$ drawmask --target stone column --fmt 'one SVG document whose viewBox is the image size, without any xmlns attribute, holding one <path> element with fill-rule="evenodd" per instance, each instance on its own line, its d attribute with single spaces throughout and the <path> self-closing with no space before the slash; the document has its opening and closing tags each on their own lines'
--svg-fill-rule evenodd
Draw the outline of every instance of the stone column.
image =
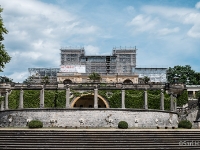
<svg viewBox="0 0 200 150">
<path fill-rule="evenodd" d="M 147 90 L 145 88 L 144 95 L 144 109 L 148 109 L 148 101 L 147 94 Z"/>
<path fill-rule="evenodd" d="M 6 91 L 5 100 L 5 110 L 9 109 L 8 108 L 8 91 Z"/>
<path fill-rule="evenodd" d="M 98 89 L 96 87 L 94 90 L 94 108 L 98 108 Z"/>
<path fill-rule="evenodd" d="M 20 93 L 20 98 L 19 105 L 19 109 L 23 109 L 23 96 L 24 92 L 21 88 Z"/>
<path fill-rule="evenodd" d="M 1 111 L 5 110 L 4 109 L 4 101 L 1 101 Z"/>
<path fill-rule="evenodd" d="M 121 90 L 121 105 L 122 109 L 125 109 L 125 90 Z"/>
<path fill-rule="evenodd" d="M 176 113 L 177 109 L 177 101 L 175 99 L 174 104 L 174 110 Z"/>
<path fill-rule="evenodd" d="M 66 108 L 70 108 L 70 90 L 69 86 L 67 86 L 66 91 Z"/>
<path fill-rule="evenodd" d="M 44 108 L 44 87 L 42 87 L 42 89 L 40 91 L 40 108 Z"/>
<path fill-rule="evenodd" d="M 172 93 L 171 92 L 170 99 L 170 110 L 173 111 L 174 111 L 174 105 L 173 107 L 174 103 L 174 98 Z"/>
<path fill-rule="evenodd" d="M 195 91 L 193 91 L 193 98 L 195 98 L 195 95 L 196 97 Z"/>
<path fill-rule="evenodd" d="M 161 94 L 160 105 L 160 109 L 163 110 L 164 110 L 164 96 L 163 89 L 161 89 Z"/>
</svg>

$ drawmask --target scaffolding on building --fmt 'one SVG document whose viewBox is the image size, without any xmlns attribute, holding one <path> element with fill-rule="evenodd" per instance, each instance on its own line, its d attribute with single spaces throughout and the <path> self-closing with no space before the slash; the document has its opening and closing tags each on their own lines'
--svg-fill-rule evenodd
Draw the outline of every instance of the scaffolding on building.
<svg viewBox="0 0 200 150">
<path fill-rule="evenodd" d="M 163 83 L 167 81 L 166 73 L 167 69 L 168 68 L 158 68 L 154 67 L 152 68 L 136 68 L 132 71 L 136 74 L 138 74 L 140 79 L 144 78 L 146 76 L 150 78 L 150 82 L 161 83 Z"/>
<path fill-rule="evenodd" d="M 119 47 L 114 47 L 113 50 L 113 54 L 111 55 L 101 55 L 95 56 L 97 55 L 89 56 L 85 55 L 85 53 L 84 48 L 74 48 L 68 47 L 70 48 L 62 48 L 61 51 L 61 65 L 85 65 L 86 69 L 86 73 L 90 73 L 94 72 L 102 74 L 103 73 L 111 74 L 115 74 L 119 73 L 120 74 L 126 73 L 132 74 L 132 68 L 136 66 L 136 47 L 123 47 L 125 48 Z"/>
</svg>

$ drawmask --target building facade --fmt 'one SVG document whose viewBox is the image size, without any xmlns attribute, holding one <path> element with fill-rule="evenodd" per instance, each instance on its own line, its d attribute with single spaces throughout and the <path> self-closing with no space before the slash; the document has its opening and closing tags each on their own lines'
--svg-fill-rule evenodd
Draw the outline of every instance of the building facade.
<svg viewBox="0 0 200 150">
<path fill-rule="evenodd" d="M 97 73 L 102 77 L 100 82 L 107 83 L 125 83 L 129 84 L 136 83 L 143 83 L 142 80 L 144 76 L 148 76 L 150 78 L 150 82 L 157 83 L 161 83 L 166 82 L 166 72 L 167 68 L 136 68 L 136 51 L 137 51 L 136 47 L 124 47 L 126 48 L 118 47 L 114 47 L 112 50 L 112 55 L 85 55 L 85 48 L 74 48 L 68 47 L 70 48 L 60 48 L 60 68 L 29 68 L 30 78 L 31 76 L 31 82 L 37 83 L 41 83 L 44 79 L 45 76 L 48 76 L 50 82 L 67 83 L 78 83 L 93 82 L 89 78 L 90 73 Z"/>
<path fill-rule="evenodd" d="M 132 48 L 133 47 L 127 48 L 123 48 L 119 47 L 121 48 L 113 48 L 112 55 L 85 55 L 85 51 L 84 48 L 75 49 L 71 48 L 69 48 L 61 49 L 61 67 L 65 67 L 70 68 L 81 66 L 83 70 L 85 67 L 85 71 L 84 73 L 94 73 L 92 72 L 100 73 L 117 74 L 122 74 L 126 73 L 128 74 L 132 74 L 132 68 L 137 66 L 136 65 L 136 47 Z M 66 72 L 72 72 L 72 69 L 71 71 L 66 69 Z"/>
<path fill-rule="evenodd" d="M 29 68 L 31 82 L 38 83 L 42 82 L 47 75 L 50 81 L 50 82 L 69 83 L 76 83 L 91 82 L 88 76 L 92 73 L 96 73 L 100 74 L 101 78 L 101 82 L 106 83 L 118 82 L 123 83 L 138 83 L 138 76 L 131 70 L 136 67 L 136 47 L 124 48 L 119 48 L 115 47 L 112 51 L 112 55 L 85 55 L 85 51 L 84 48 L 64 48 L 60 49 L 61 53 L 60 57 L 61 63 L 60 68 Z"/>
</svg>

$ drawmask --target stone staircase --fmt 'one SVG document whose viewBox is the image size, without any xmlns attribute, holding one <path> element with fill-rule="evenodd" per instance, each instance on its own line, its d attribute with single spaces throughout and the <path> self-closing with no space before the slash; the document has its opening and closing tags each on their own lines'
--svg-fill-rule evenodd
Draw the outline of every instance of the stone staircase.
<svg viewBox="0 0 200 150">
<path fill-rule="evenodd" d="M 45 129 L 42 130 L 38 129 L 19 130 L 5 129 L 1 128 L 0 131 L 0 149 L 18 149 L 22 150 L 24 149 L 28 150 L 33 149 L 63 150 L 85 149 L 88 150 L 108 150 L 147 149 L 171 149 L 176 150 L 180 149 L 189 150 L 196 149 L 200 149 L 200 130 L 168 129 L 143 130 L 135 129 L 120 130 L 116 129 L 111 130 L 107 129 L 102 130 L 98 129 L 65 129 L 61 130 Z"/>
</svg>

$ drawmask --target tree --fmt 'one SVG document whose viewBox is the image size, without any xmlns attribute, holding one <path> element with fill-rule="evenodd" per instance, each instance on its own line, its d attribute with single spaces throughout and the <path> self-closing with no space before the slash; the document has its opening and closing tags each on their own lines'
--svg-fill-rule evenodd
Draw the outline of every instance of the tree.
<svg viewBox="0 0 200 150">
<path fill-rule="evenodd" d="M 42 80 L 42 83 L 47 84 L 51 83 L 49 81 L 49 76 L 44 76 Z"/>
<path fill-rule="evenodd" d="M 0 83 L 10 83 L 14 80 L 5 76 L 0 76 Z"/>
<path fill-rule="evenodd" d="M 179 66 L 174 66 L 174 68 L 169 67 L 169 69 L 167 71 L 167 78 L 168 82 L 172 84 L 177 83 L 187 84 L 194 85 L 198 84 L 198 82 L 195 76 L 196 75 L 195 71 L 190 68 L 192 67 L 188 65 L 182 66 L 181 66 L 177 65 Z"/>
<path fill-rule="evenodd" d="M 93 72 L 93 73 L 89 75 L 89 79 L 92 80 L 94 81 L 92 82 L 99 81 L 101 80 L 101 76 L 97 73 Z"/>
<path fill-rule="evenodd" d="M 6 50 L 5 49 L 4 44 L 2 44 L 2 42 L 4 39 L 3 35 L 8 33 L 8 30 L 4 27 L 3 20 L 1 16 L 1 12 L 3 12 L 3 10 L 0 6 L 0 72 L 4 71 L 3 70 L 4 67 L 5 69 L 5 64 L 9 62 L 10 62 L 11 58 L 8 54 Z"/>
<path fill-rule="evenodd" d="M 150 80 L 151 79 L 147 76 L 145 76 L 144 75 L 143 80 L 146 85 Z"/>
<path fill-rule="evenodd" d="M 195 73 L 194 75 L 196 79 L 197 85 L 200 85 L 200 73 Z"/>
</svg>

